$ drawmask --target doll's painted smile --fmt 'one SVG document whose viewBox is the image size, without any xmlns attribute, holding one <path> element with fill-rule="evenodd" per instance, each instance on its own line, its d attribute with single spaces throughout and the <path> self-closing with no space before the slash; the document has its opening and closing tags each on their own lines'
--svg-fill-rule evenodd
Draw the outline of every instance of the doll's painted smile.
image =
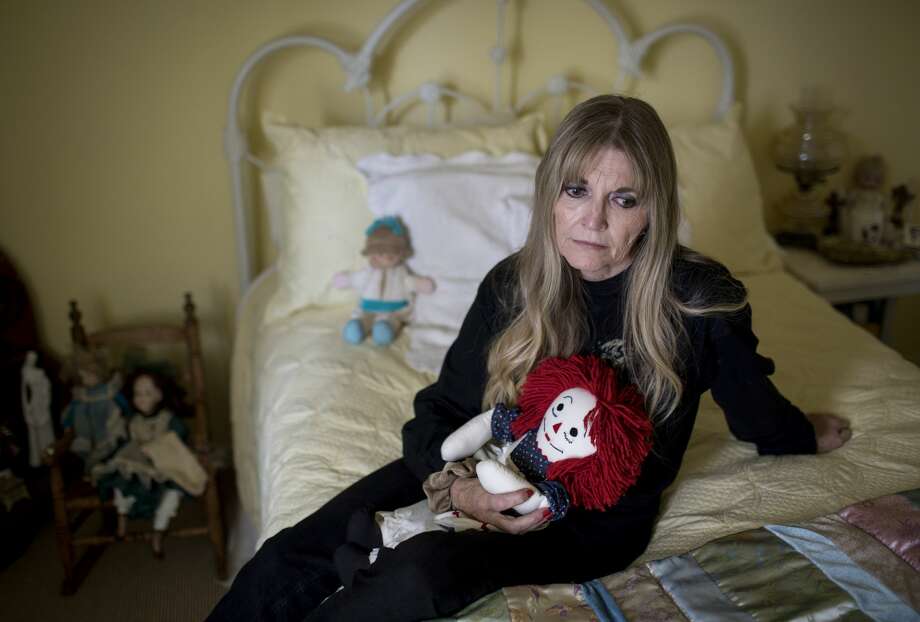
<svg viewBox="0 0 920 622">
<path fill-rule="evenodd" d="M 552 444 L 551 440 L 546 430 L 546 419 L 544 418 L 542 425 L 543 430 L 545 438 L 547 442 L 550 446 L 561 454 L 565 453 L 560 449 Z"/>
</svg>

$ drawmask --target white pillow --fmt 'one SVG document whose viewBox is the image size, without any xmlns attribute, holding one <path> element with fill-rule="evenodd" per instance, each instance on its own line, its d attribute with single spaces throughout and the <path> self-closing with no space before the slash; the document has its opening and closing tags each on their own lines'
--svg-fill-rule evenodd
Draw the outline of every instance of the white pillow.
<svg viewBox="0 0 920 622">
<path fill-rule="evenodd" d="M 417 296 L 410 331 L 410 347 L 406 358 L 416 369 L 437 373 L 484 276 L 498 262 L 524 245 L 530 220 L 534 177 L 538 161 L 535 157 L 520 153 L 497 157 L 478 152 L 471 152 L 446 160 L 435 155 L 395 156 L 380 154 L 359 160 L 358 167 L 368 179 L 368 205 L 374 216 L 400 216 L 408 228 L 414 251 L 407 264 L 416 274 L 433 278 L 438 286 L 434 294 Z"/>
<path fill-rule="evenodd" d="M 307 306 L 343 303 L 349 300 L 349 293 L 329 287 L 331 278 L 339 270 L 357 269 L 365 263 L 359 252 L 363 245 L 364 231 L 374 217 L 368 210 L 365 181 L 354 165 L 361 158 L 374 153 L 408 154 L 426 153 L 449 157 L 473 150 L 499 155 L 511 152 L 539 153 L 545 145 L 545 135 L 540 116 L 529 116 L 501 126 L 436 128 L 392 127 L 385 128 L 341 127 L 314 129 L 297 126 L 266 116 L 263 120 L 264 131 L 274 151 L 273 170 L 263 174 L 262 182 L 272 220 L 272 230 L 280 239 L 278 261 L 279 285 L 266 310 L 264 321 L 271 322 Z"/>
</svg>

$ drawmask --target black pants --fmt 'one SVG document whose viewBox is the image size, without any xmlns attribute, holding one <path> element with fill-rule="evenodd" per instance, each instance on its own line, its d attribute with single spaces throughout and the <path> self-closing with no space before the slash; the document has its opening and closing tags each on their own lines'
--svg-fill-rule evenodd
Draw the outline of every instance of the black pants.
<svg viewBox="0 0 920 622">
<path fill-rule="evenodd" d="M 349 520 L 357 513 L 396 509 L 423 499 L 421 484 L 400 459 L 356 482 L 309 517 L 269 539 L 239 573 L 230 590 L 218 604 L 208 620 L 257 622 L 271 620 L 401 621 L 426 619 L 454 614 L 468 604 L 504 586 L 561 582 L 580 582 L 617 570 L 640 554 L 648 540 L 651 520 L 635 523 L 641 531 L 613 542 L 590 542 L 569 532 L 562 521 L 542 530 L 521 535 L 473 530 L 455 533 L 430 532 L 417 535 L 393 549 L 383 549 L 374 564 L 356 572 L 350 586 L 336 592 L 341 582 L 333 560 L 337 550 L 345 544 Z"/>
</svg>

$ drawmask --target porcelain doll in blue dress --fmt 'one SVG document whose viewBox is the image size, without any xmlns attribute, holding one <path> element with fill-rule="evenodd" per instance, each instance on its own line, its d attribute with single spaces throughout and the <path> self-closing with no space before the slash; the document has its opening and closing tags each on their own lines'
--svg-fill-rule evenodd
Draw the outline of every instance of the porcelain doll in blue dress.
<svg viewBox="0 0 920 622">
<path fill-rule="evenodd" d="M 111 372 L 101 351 L 77 348 L 74 354 L 74 366 L 80 383 L 73 389 L 72 398 L 62 415 L 62 427 L 66 430 L 73 430 L 74 437 L 69 449 L 82 460 L 87 474 L 96 465 L 110 457 L 126 436 L 124 415 L 129 409 L 128 403 L 120 393 L 121 381 L 119 374 Z"/>
</svg>

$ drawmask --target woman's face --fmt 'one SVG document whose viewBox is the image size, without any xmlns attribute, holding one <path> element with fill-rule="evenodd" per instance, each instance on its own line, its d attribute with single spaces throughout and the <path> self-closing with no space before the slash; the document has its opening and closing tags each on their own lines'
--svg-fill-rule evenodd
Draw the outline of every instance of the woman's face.
<svg viewBox="0 0 920 622">
<path fill-rule="evenodd" d="M 648 207 L 639 204 L 632 167 L 624 152 L 610 148 L 600 150 L 589 164 L 584 179 L 566 180 L 553 208 L 557 249 L 571 267 L 580 271 L 582 278 L 589 281 L 600 281 L 624 271 L 631 263 L 633 246 L 648 224 Z"/>
</svg>

